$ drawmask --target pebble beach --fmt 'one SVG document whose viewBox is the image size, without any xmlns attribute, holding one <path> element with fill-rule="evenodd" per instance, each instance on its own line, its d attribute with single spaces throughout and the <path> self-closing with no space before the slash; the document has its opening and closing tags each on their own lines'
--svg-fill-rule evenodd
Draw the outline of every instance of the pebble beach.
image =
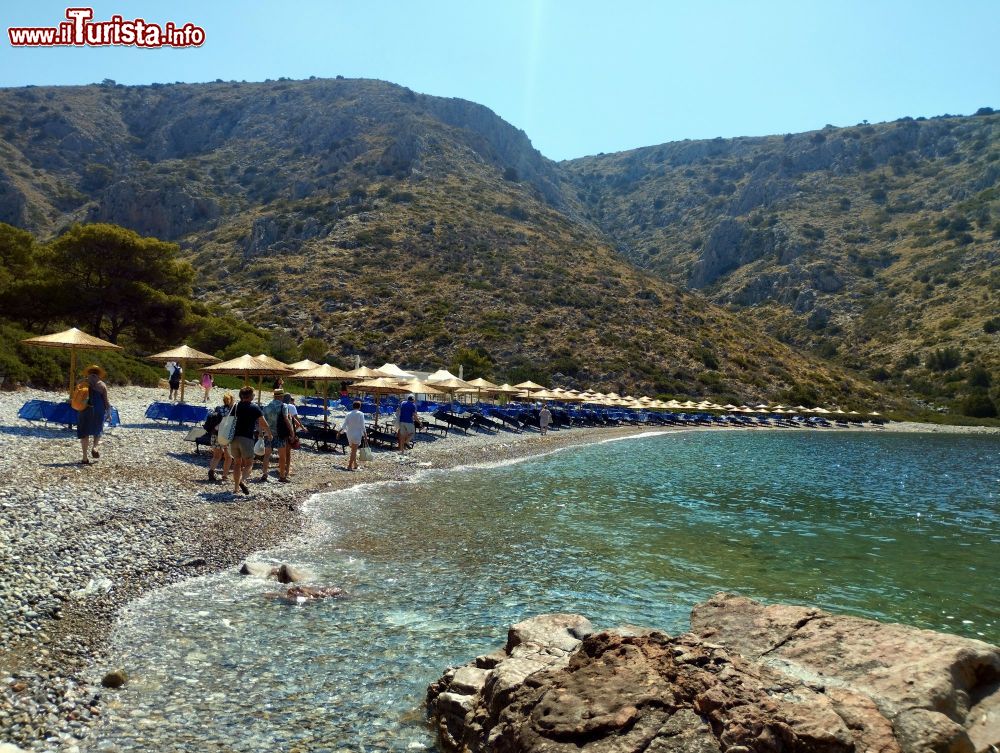
<svg viewBox="0 0 1000 753">
<path fill-rule="evenodd" d="M 131 600 L 169 583 L 239 565 L 248 555 L 303 535 L 310 523 L 302 505 L 310 495 L 373 481 L 407 479 L 421 470 L 506 461 L 574 445 L 643 433 L 647 427 L 579 428 L 541 436 L 536 432 L 468 433 L 421 439 L 405 462 L 394 452 L 376 451 L 374 460 L 356 473 L 345 472 L 343 454 L 313 451 L 306 442 L 293 456 L 291 484 L 272 483 L 250 483 L 251 495 L 232 495 L 230 486 L 207 481 L 208 454 L 184 439 L 191 427 L 150 421 L 143 417 L 149 403 L 166 398 L 163 390 L 148 388 L 110 388 L 110 395 L 123 424 L 107 433 L 101 444 L 101 458 L 91 466 L 79 466 L 79 442 L 72 430 L 17 420 L 17 409 L 30 398 L 59 399 L 57 395 L 30 390 L 0 394 L 0 429 L 8 439 L 0 474 L 0 713 L 0 741 L 31 750 L 78 751 L 102 712 L 102 695 L 114 692 L 88 680 L 116 667 L 105 646 L 120 609 Z M 977 431 L 979 427 L 963 428 L 892 424 L 890 431 Z"/>
<path fill-rule="evenodd" d="M 79 465 L 80 448 L 74 430 L 16 419 L 18 408 L 30 399 L 57 400 L 59 395 L 34 390 L 0 393 L 1 430 L 6 436 L 6 451 L 0 470 L 0 696 L 0 741 L 33 750 L 74 750 L 100 716 L 102 694 L 112 692 L 86 681 L 87 667 L 115 666 L 103 650 L 120 608 L 143 593 L 180 580 L 239 565 L 249 555 L 300 535 L 308 523 L 300 508 L 309 495 L 373 481 L 406 479 L 420 470 L 503 461 L 586 442 L 639 433 L 643 428 L 579 429 L 540 437 L 537 432 L 448 434 L 446 438 L 420 439 L 407 461 L 401 462 L 395 452 L 375 451 L 375 459 L 353 474 L 343 470 L 346 460 L 343 454 L 314 451 L 307 442 L 293 455 L 291 484 L 278 484 L 272 463 L 272 483 L 251 482 L 249 496 L 231 494 L 231 485 L 212 484 L 207 479 L 208 454 L 184 439 L 191 427 L 151 421 L 143 417 L 149 403 L 167 398 L 163 389 L 111 387 L 109 393 L 123 424 L 107 432 L 101 442 L 101 458 L 88 467 Z"/>
</svg>

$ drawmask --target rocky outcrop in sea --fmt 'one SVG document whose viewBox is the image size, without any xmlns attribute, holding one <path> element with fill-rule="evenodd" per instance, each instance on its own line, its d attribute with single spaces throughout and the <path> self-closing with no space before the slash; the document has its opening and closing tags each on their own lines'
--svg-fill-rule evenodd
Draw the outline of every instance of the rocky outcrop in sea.
<svg viewBox="0 0 1000 753">
<path fill-rule="evenodd" d="M 543 615 L 512 626 L 505 648 L 448 671 L 428 689 L 428 709 L 444 751 L 467 753 L 571 753 L 762 752 L 993 753 L 1000 745 L 1000 648 L 984 642 L 900 625 L 838 615 L 803 606 L 764 605 L 742 596 L 719 594 L 692 609 L 691 632 L 678 636 L 630 626 L 596 633 L 586 618 L 567 614 Z"/>
</svg>

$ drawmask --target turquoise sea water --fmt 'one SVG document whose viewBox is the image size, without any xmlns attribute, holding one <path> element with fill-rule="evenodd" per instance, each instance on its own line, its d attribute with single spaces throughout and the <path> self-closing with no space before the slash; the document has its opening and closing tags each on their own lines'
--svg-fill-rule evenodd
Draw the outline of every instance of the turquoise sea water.
<svg viewBox="0 0 1000 753">
<path fill-rule="evenodd" d="M 94 750 L 414 750 L 434 744 L 423 721 L 423 692 L 444 668 L 502 645 L 508 624 L 540 612 L 582 612 L 600 627 L 632 622 L 682 632 L 692 605 L 722 589 L 764 600 L 816 605 L 829 609 L 1000 642 L 1000 438 L 799 431 L 677 433 L 583 447 L 504 467 L 426 474 L 416 483 L 371 485 L 314 499 L 322 529 L 302 544 L 261 556 L 272 561 L 288 561 L 313 572 L 316 582 L 345 587 L 349 599 L 292 606 L 262 596 L 276 585 L 226 572 L 163 590 L 136 605 L 116 637 L 115 653 L 133 679 L 111 704 L 108 724 L 88 744 Z"/>
</svg>

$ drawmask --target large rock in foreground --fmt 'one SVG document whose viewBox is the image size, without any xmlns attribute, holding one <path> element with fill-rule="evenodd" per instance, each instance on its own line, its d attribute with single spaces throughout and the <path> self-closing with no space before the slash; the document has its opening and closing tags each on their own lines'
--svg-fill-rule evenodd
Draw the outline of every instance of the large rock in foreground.
<svg viewBox="0 0 1000 753">
<path fill-rule="evenodd" d="M 448 672 L 428 690 L 428 707 L 445 751 L 513 753 L 627 753 L 788 751 L 906 753 L 976 753 L 1000 744 L 1000 649 L 982 642 L 903 626 L 832 615 L 816 609 L 780 605 L 766 606 L 742 597 L 720 594 L 692 610 L 692 632 L 675 638 L 658 631 L 623 629 L 594 633 L 587 619 L 574 615 L 544 615 L 512 626 L 505 649 Z"/>
</svg>

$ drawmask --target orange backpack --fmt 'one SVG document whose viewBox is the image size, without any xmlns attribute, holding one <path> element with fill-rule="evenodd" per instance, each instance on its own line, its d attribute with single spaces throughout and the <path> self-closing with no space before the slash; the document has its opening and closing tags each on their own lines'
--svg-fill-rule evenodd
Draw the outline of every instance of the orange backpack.
<svg viewBox="0 0 1000 753">
<path fill-rule="evenodd" d="M 89 397 L 89 386 L 87 382 L 82 382 L 77 385 L 72 394 L 70 400 L 72 408 L 78 411 L 82 411 L 89 407 L 90 402 Z"/>
</svg>

